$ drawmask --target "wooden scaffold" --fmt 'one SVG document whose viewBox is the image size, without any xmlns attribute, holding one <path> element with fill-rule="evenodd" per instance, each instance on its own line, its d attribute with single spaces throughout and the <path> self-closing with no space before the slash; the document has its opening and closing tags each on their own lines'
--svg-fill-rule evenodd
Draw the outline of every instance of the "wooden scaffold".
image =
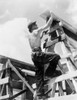
<svg viewBox="0 0 77 100">
<path fill-rule="evenodd" d="M 34 77 L 35 76 L 35 72 L 33 71 L 28 70 L 24 69 L 21 69 L 16 67 L 12 64 L 10 59 L 5 57 L 1 56 L 0 60 L 1 59 L 0 63 L 1 61 L 0 65 L 1 63 L 0 76 L 0 100 L 13 100 L 17 97 L 21 95 L 21 100 L 23 100 L 27 99 L 26 96 L 26 91 L 30 90 L 28 91 L 31 91 L 29 93 L 33 95 L 34 94 L 34 90 L 33 89 L 31 85 L 30 87 L 30 83 L 29 85 L 27 78 L 26 80 L 26 75 L 30 75 L 29 74 Z M 16 88 L 16 85 L 15 85 L 18 80 L 19 82 L 17 83 L 21 82 L 22 84 L 21 85 L 23 86 L 18 87 L 18 88 L 22 87 L 20 92 L 19 92 L 15 94 L 13 93 L 14 91 L 13 92 L 14 88 L 14 85 Z M 16 78 L 16 82 L 14 82 L 14 76 Z M 6 59 L 5 61 L 3 60 Z"/>
<path fill-rule="evenodd" d="M 34 84 L 36 82 L 35 75 L 35 70 L 34 66 L 32 66 L 28 64 L 24 64 L 19 61 L 3 56 L 0 56 L 0 63 L 2 67 L 0 67 L 0 100 L 15 100 L 16 98 L 17 97 L 21 95 L 21 100 L 33 100 L 34 91 L 36 91 L 36 89 L 33 89 L 32 84 Z M 68 99 L 72 100 L 72 99 L 76 100 L 77 96 L 77 63 L 77 59 L 73 57 L 74 56 L 70 53 L 67 54 L 62 58 L 61 59 L 59 63 L 60 63 L 57 70 L 61 72 L 61 75 L 51 78 L 45 79 L 48 77 L 43 77 L 45 78 L 44 80 L 46 84 L 44 86 L 45 90 L 46 89 L 45 93 L 46 99 L 45 97 L 40 100 L 59 100 L 63 99 L 64 100 Z M 61 28 L 63 32 L 64 31 L 69 34 L 70 33 L 72 34 L 76 32 L 72 27 L 68 27 L 70 26 L 64 21 L 60 19 L 55 16 L 55 20 L 56 18 L 58 20 L 56 24 L 52 29 L 52 33 L 54 30 L 55 32 L 57 28 Z M 51 52 L 51 48 L 52 44 L 51 40 L 47 42 L 46 43 L 45 48 L 45 52 Z M 18 84 L 18 88 L 22 88 L 19 90 L 21 91 L 16 94 L 13 93 L 15 87 L 16 89 Z M 58 26 L 60 25 L 59 21 L 62 21 L 63 25 L 64 26 Z M 27 98 L 28 95 L 29 97 L 31 93 L 31 98 Z M 64 89 L 63 84 L 64 82 L 65 87 Z M 75 34 L 76 37 L 75 37 L 77 40 L 77 35 Z M 56 23 L 55 22 L 56 20 L 52 22 Z M 43 13 L 42 17 L 44 15 Z M 57 96 L 55 95 L 58 94 Z M 47 83 L 46 81 L 47 79 Z M 39 100 L 38 98 L 37 100 Z"/>
<path fill-rule="evenodd" d="M 47 86 L 48 86 L 48 91 L 47 89 L 46 95 L 47 95 L 51 96 L 47 99 L 44 100 L 62 100 L 60 99 L 66 100 L 67 98 L 71 100 L 74 98 L 74 100 L 76 100 L 77 96 L 77 59 L 75 58 L 74 57 L 72 53 L 65 53 L 63 57 L 61 57 L 61 60 L 59 62 L 59 67 L 58 65 L 57 70 L 61 72 L 62 75 L 55 77 L 51 78 L 53 79 L 49 78 L 48 80 L 49 80 L 47 84 L 44 85 Z M 44 45 L 45 51 L 46 52 L 52 52 L 52 48 L 55 43 L 56 43 L 54 40 L 54 42 L 50 39 L 52 38 L 51 34 L 54 34 L 52 33 L 56 34 L 55 36 L 57 35 L 57 31 L 55 30 L 60 29 L 61 31 L 61 32 L 67 35 L 71 38 L 73 38 L 76 42 L 77 40 L 77 30 L 75 29 L 70 25 L 63 20 L 56 16 L 56 15 L 49 11 L 47 11 L 42 14 L 41 15 L 42 18 L 46 20 L 47 17 L 51 16 L 51 13 L 54 17 L 52 24 L 53 28 L 52 26 L 51 29 L 49 33 L 50 38 L 48 40 L 47 38 Z M 76 51 L 77 52 L 76 50 L 75 52 L 72 52 L 76 54 L 75 56 L 77 55 Z M 64 47 L 61 49 L 65 50 Z M 63 87 L 65 86 L 65 88 Z M 56 95 L 57 93 L 57 97 Z M 64 83 L 64 86 L 63 85 Z"/>
</svg>

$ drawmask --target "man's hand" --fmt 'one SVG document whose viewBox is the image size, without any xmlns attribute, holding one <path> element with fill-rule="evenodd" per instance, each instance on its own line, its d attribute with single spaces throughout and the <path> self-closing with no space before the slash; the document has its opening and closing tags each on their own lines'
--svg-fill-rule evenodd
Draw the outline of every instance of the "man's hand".
<svg viewBox="0 0 77 100">
<path fill-rule="evenodd" d="M 58 41 L 62 41 L 65 40 L 65 34 L 61 34 L 63 35 L 58 36 Z"/>
<path fill-rule="evenodd" d="M 65 34 L 62 34 L 61 36 L 61 40 L 64 40 L 65 38 Z"/>
<path fill-rule="evenodd" d="M 59 26 L 63 26 L 63 24 L 60 20 L 59 25 Z"/>
</svg>

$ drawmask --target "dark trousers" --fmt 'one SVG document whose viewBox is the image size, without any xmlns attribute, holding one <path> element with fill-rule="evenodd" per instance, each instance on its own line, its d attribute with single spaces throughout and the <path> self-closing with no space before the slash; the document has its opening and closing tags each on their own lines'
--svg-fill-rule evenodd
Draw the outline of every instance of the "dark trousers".
<svg viewBox="0 0 77 100">
<path fill-rule="evenodd" d="M 32 59 L 36 68 L 36 79 L 37 91 L 37 95 L 41 95 L 42 97 L 44 94 L 44 78 L 45 74 L 47 76 L 52 76 L 54 73 L 56 69 L 58 62 L 60 58 L 60 56 L 54 53 L 50 53 L 38 52 L 33 52 L 32 55 Z M 44 71 L 44 65 L 46 64 L 49 63 L 49 65 L 46 71 L 45 73 Z"/>
</svg>

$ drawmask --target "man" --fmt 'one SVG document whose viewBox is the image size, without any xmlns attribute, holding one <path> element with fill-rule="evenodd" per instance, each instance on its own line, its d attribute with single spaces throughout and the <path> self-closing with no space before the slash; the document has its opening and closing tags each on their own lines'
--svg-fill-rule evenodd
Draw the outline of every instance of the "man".
<svg viewBox="0 0 77 100">
<path fill-rule="evenodd" d="M 60 58 L 60 56 L 54 53 L 46 53 L 42 52 L 41 47 L 41 38 L 40 37 L 42 32 L 43 34 L 43 31 L 47 29 L 51 25 L 53 20 L 53 16 L 51 16 L 46 24 L 47 25 L 45 25 L 42 27 L 38 28 L 37 24 L 35 23 L 37 22 L 31 22 L 28 26 L 29 32 L 30 32 L 28 36 L 29 41 L 31 49 L 32 49 L 32 53 L 31 58 L 32 56 L 32 62 L 33 60 L 36 70 L 36 74 L 37 84 L 36 82 L 37 88 L 37 96 L 39 96 L 39 98 L 44 95 L 44 87 L 43 89 L 44 83 L 44 65 L 48 63 L 52 63 L 50 64 L 52 65 L 50 71 L 51 69 L 51 76 L 54 74 L 56 67 Z"/>
</svg>

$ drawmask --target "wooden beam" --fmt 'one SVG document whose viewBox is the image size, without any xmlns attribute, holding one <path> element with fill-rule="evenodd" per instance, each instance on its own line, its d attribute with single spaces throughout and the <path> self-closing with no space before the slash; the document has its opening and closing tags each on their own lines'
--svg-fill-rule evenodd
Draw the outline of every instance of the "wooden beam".
<svg viewBox="0 0 77 100">
<path fill-rule="evenodd" d="M 52 87 L 51 96 L 52 97 L 56 96 L 55 95 L 55 94 L 57 83 L 54 83 Z"/>
<path fill-rule="evenodd" d="M 9 77 L 9 84 L 6 85 L 6 93 L 10 95 L 8 96 L 12 96 L 13 94 L 13 90 L 11 85 L 12 81 L 11 73 L 11 69 L 8 65 L 8 62 L 6 62 L 6 68 L 8 68 L 6 71 L 6 76 Z"/>
<path fill-rule="evenodd" d="M 35 76 L 35 72 L 33 71 L 22 69 L 22 72 L 25 72 L 26 74 L 31 76 Z"/>
<path fill-rule="evenodd" d="M 0 72 L 2 72 L 8 68 L 2 68 L 1 70 L 0 68 Z"/>
<path fill-rule="evenodd" d="M 67 79 L 66 81 L 72 91 L 75 92 L 75 88 L 73 84 L 70 79 Z M 61 68 L 60 63 L 58 68 L 61 70 L 62 74 L 65 74 L 65 71 Z"/>
<path fill-rule="evenodd" d="M 7 78 L 0 79 L 0 85 L 5 84 L 9 82 L 9 77 L 5 77 Z"/>
<path fill-rule="evenodd" d="M 5 64 L 8 59 L 9 59 L 14 66 L 20 68 L 29 70 L 34 71 L 35 71 L 35 66 L 32 64 L 27 63 L 16 59 L 11 58 L 6 56 L 0 55 L 0 63 Z"/>
<path fill-rule="evenodd" d="M 16 68 L 11 64 L 10 60 L 8 60 L 8 64 L 12 69 L 12 70 L 16 71 L 15 72 L 23 82 L 29 89 L 34 95 L 34 91 L 24 78 L 23 78 Z"/>
<path fill-rule="evenodd" d="M 61 19 L 60 19 L 62 22 L 62 26 L 74 33 L 76 33 L 77 31 L 77 29 L 68 23 Z"/>
<path fill-rule="evenodd" d="M 23 90 L 9 98 L 12 99 L 13 99 L 22 94 L 27 91 L 26 90 L 25 88 L 24 90 Z"/>
<path fill-rule="evenodd" d="M 70 57 L 67 57 L 67 59 L 64 59 L 67 61 L 63 62 L 65 65 L 65 62 L 68 69 L 69 73 L 70 73 L 76 70 L 76 67 L 73 63 Z M 77 83 L 72 77 L 71 79 L 72 81 L 76 91 L 77 93 Z M 73 65 L 72 66 L 72 64 L 73 64 Z"/>
<path fill-rule="evenodd" d="M 21 99 L 22 100 L 26 100 L 26 92 L 22 94 Z M 27 87 L 26 86 L 23 82 L 23 90 L 25 90 L 26 89 L 27 91 Z"/>
<path fill-rule="evenodd" d="M 59 92 L 59 96 L 63 96 L 64 94 L 62 83 L 63 82 L 58 82 Z"/>
<path fill-rule="evenodd" d="M 0 96 L 2 96 L 4 89 L 5 85 L 3 83 L 3 85 L 0 92 Z"/>
<path fill-rule="evenodd" d="M 77 71 L 73 71 L 66 74 L 62 74 L 61 76 L 56 77 L 52 79 L 51 80 L 51 81 L 53 84 L 61 81 L 66 80 L 70 78 L 76 77 L 77 75 Z"/>
<path fill-rule="evenodd" d="M 77 100 L 77 94 L 71 94 L 71 95 L 60 96 L 58 97 L 50 98 L 47 100 Z"/>
<path fill-rule="evenodd" d="M 72 31 L 74 33 L 76 33 L 77 31 L 77 29 L 62 19 L 58 16 L 57 16 L 52 12 L 49 10 L 47 10 L 40 15 L 45 21 L 46 19 L 46 18 L 52 15 L 53 17 L 53 21 L 56 20 L 57 21 L 61 21 L 62 22 L 62 26 L 66 27 L 66 29 L 68 29 Z"/>
<path fill-rule="evenodd" d="M 8 99 L 9 97 L 8 93 L 7 95 L 3 96 L 0 96 L 0 100 Z"/>
</svg>

